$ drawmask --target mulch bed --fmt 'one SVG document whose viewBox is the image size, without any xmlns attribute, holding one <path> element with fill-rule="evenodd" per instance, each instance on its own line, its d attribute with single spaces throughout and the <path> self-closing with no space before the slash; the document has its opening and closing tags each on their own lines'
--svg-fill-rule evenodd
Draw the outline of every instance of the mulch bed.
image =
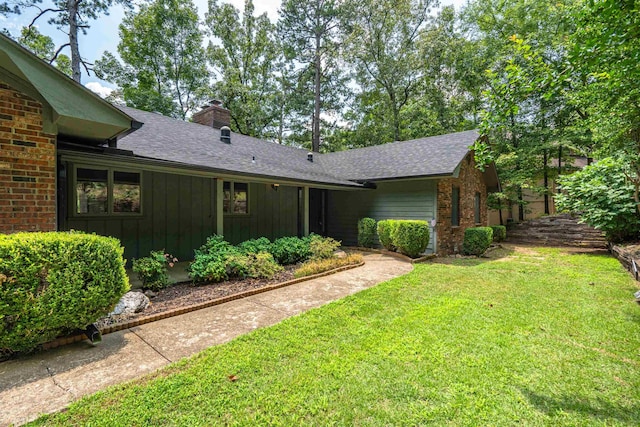
<svg viewBox="0 0 640 427">
<path fill-rule="evenodd" d="M 191 306 L 224 297 L 273 285 L 294 279 L 294 272 L 300 265 L 290 265 L 285 267 L 284 271 L 276 275 L 271 279 L 235 278 L 221 282 L 196 284 L 189 282 L 177 284 L 158 291 L 156 296 L 150 299 L 150 305 L 143 311 L 135 314 L 106 317 L 95 322 L 99 330 L 111 325 L 177 309 Z"/>
</svg>

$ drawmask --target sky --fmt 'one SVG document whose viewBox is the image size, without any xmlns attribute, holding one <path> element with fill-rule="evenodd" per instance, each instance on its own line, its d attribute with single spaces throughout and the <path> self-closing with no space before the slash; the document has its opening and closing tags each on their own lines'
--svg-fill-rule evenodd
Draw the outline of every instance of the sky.
<svg viewBox="0 0 640 427">
<path fill-rule="evenodd" d="M 88 62 L 92 62 L 101 57 L 103 52 L 108 51 L 116 53 L 119 39 L 118 32 L 118 27 L 124 17 L 124 12 L 121 6 L 113 6 L 109 15 L 103 15 L 96 21 L 91 22 L 87 35 L 79 35 L 79 41 L 81 54 Z M 22 15 L 11 15 L 7 17 L 0 16 L 0 27 L 6 28 L 12 35 L 18 36 L 21 28 L 29 24 L 37 12 L 33 9 L 24 11 Z M 90 89 L 102 96 L 107 96 L 114 86 L 93 76 L 87 76 L 83 69 L 82 83 Z M 277 18 L 277 12 L 282 0 L 254 0 L 255 14 L 267 13 L 270 19 L 275 22 Z M 40 32 L 53 38 L 57 46 L 68 42 L 65 34 L 46 23 L 46 19 L 41 18 L 37 26 Z M 208 7 L 208 0 L 193 0 L 202 19 Z M 441 0 L 442 6 L 453 4 L 458 11 L 465 4 L 467 0 Z M 244 8 L 244 0 L 220 0 L 221 3 L 230 3 L 240 10 Z M 44 0 L 42 7 L 46 7 L 49 1 Z"/>
</svg>

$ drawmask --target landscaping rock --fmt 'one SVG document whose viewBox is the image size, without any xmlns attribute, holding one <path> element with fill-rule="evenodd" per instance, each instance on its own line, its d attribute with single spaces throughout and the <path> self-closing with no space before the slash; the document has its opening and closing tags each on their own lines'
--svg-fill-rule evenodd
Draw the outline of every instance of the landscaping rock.
<svg viewBox="0 0 640 427">
<path fill-rule="evenodd" d="M 347 253 L 341 250 L 338 250 L 333 253 L 334 257 L 339 258 L 343 258 L 347 257 Z"/>
<path fill-rule="evenodd" d="M 143 293 L 133 291 L 135 292 L 129 292 L 124 295 L 116 305 L 113 311 L 109 314 L 110 316 L 115 315 L 131 314 L 140 312 L 147 308 L 150 302 L 148 297 Z"/>
</svg>

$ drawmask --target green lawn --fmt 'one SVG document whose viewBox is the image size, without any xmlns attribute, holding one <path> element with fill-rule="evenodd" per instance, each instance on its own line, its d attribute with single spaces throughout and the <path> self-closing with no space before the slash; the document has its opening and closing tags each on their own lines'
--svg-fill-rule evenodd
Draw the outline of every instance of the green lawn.
<svg viewBox="0 0 640 427">
<path fill-rule="evenodd" d="M 180 426 L 211 425 L 352 425 L 363 426 L 394 425 L 640 425 L 640 307 L 633 302 L 634 282 L 613 257 L 564 253 L 555 249 L 528 249 L 502 253 L 490 260 L 461 259 L 449 264 L 419 264 L 411 274 L 211 349 L 138 382 L 112 388 L 75 403 L 68 412 L 37 420 L 38 425 L 173 425 Z"/>
</svg>

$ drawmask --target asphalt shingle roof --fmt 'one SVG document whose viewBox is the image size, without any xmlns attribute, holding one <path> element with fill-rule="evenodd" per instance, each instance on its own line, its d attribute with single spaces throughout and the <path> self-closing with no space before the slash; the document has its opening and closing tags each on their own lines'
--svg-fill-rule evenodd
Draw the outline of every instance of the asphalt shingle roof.
<svg viewBox="0 0 640 427">
<path fill-rule="evenodd" d="M 451 175 L 478 136 L 476 130 L 345 151 L 336 153 L 324 154 L 314 153 L 314 162 L 307 161 L 307 150 L 282 145 L 235 133 L 231 134 L 231 145 L 220 141 L 220 130 L 202 125 L 170 118 L 157 113 L 152 113 L 126 107 L 119 107 L 127 114 L 145 125 L 118 141 L 118 148 L 134 151 L 134 155 L 183 164 L 236 173 L 342 186 L 361 186 L 357 182 L 408 177 L 443 175 Z"/>
</svg>

